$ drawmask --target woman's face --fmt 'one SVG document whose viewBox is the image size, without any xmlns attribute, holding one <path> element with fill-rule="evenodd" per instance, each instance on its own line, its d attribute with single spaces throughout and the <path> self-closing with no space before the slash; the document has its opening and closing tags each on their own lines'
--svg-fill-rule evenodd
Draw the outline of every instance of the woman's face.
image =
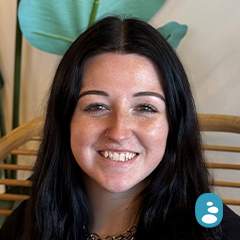
<svg viewBox="0 0 240 240">
<path fill-rule="evenodd" d="M 79 99 L 71 121 L 70 129 L 71 133 L 71 146 L 73 154 L 78 164 L 85 173 L 85 180 L 100 187 L 110 192 L 123 192 L 131 189 L 136 186 L 144 186 L 146 179 L 159 164 L 164 154 L 168 132 L 168 123 L 163 88 L 160 83 L 161 81 L 161 76 L 155 65 L 152 61 L 145 57 L 135 54 L 106 53 L 90 58 L 85 64 L 83 74 L 83 84 L 79 95 Z"/>
</svg>

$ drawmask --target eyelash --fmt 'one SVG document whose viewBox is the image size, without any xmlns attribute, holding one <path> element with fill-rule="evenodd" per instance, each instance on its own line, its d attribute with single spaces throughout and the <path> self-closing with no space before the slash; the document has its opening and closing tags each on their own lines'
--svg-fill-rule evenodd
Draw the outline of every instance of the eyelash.
<svg viewBox="0 0 240 240">
<path fill-rule="evenodd" d="M 89 105 L 83 110 L 86 112 L 91 112 L 96 114 L 100 112 L 105 110 L 109 110 L 109 107 L 102 103 L 93 103 Z M 158 111 L 155 107 L 150 104 L 140 104 L 134 108 L 134 111 L 137 111 L 141 113 L 142 114 L 146 113 L 147 114 L 154 114 L 158 112 Z"/>
<path fill-rule="evenodd" d="M 83 110 L 86 112 L 91 112 L 96 113 L 100 111 L 106 110 L 110 110 L 109 109 L 105 104 L 101 103 L 93 103 L 89 105 Z M 104 108 L 106 109 L 103 109 Z"/>
<path fill-rule="evenodd" d="M 141 104 L 139 105 L 134 109 L 140 112 L 142 114 L 146 113 L 153 114 L 158 112 L 156 108 L 150 104 Z"/>
</svg>

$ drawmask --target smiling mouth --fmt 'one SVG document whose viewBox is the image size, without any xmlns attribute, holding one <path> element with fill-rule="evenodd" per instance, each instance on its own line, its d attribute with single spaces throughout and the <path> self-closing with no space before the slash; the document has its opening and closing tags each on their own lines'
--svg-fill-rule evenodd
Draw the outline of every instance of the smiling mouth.
<svg viewBox="0 0 240 240">
<path fill-rule="evenodd" d="M 132 159 L 138 155 L 140 154 L 136 153 L 130 152 L 121 153 L 106 151 L 100 151 L 100 154 L 105 158 L 107 158 L 114 161 L 118 161 L 125 162 Z"/>
</svg>

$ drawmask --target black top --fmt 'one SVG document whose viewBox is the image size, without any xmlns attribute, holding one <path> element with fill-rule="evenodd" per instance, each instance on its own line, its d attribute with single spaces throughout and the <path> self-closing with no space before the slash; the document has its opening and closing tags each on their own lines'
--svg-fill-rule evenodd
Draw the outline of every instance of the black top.
<svg viewBox="0 0 240 240">
<path fill-rule="evenodd" d="M 19 234 L 22 226 L 23 218 L 27 202 L 27 200 L 20 204 L 20 205 L 8 218 L 2 227 L 0 231 L 0 240 L 19 240 L 20 238 Z M 224 204 L 223 207 L 223 218 L 221 222 L 221 224 L 224 236 L 223 235 L 223 240 L 240 240 L 240 217 Z"/>
<path fill-rule="evenodd" d="M 223 205 L 223 218 L 221 222 L 222 229 L 223 229 L 224 236 L 223 240 L 240 240 L 240 217 L 236 214 L 228 207 L 224 204 Z"/>
</svg>

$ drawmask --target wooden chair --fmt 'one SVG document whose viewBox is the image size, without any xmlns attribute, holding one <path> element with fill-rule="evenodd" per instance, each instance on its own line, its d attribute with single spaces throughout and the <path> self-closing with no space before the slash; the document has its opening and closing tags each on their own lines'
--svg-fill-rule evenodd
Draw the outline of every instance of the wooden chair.
<svg viewBox="0 0 240 240">
<path fill-rule="evenodd" d="M 18 170 L 33 171 L 33 166 L 22 165 L 16 164 L 5 164 L 1 162 L 10 154 L 15 155 L 31 155 L 36 156 L 38 151 L 37 150 L 19 149 L 19 147 L 30 141 L 41 141 L 41 132 L 44 120 L 45 118 L 41 117 L 33 120 L 17 128 L 10 133 L 3 137 L 0 141 L 0 168 L 6 170 Z M 32 184 L 30 180 L 24 180 L 4 179 L 0 179 L 0 185 L 11 186 L 30 187 Z M 2 193 L 0 196 L 0 200 L 15 201 L 21 201 L 25 200 L 29 198 L 29 196 L 24 194 L 18 194 Z M 12 211 L 7 209 L 0 209 L 0 215 L 4 215 L 6 216 L 10 215 Z"/>
<path fill-rule="evenodd" d="M 225 159 L 225 163 L 207 162 L 208 168 L 217 170 L 218 169 L 231 170 L 233 171 L 240 170 L 240 116 L 221 115 L 213 114 L 198 114 L 199 121 L 200 123 L 200 127 L 202 132 L 217 132 L 233 134 L 238 135 L 239 139 L 236 146 L 232 146 L 214 145 L 203 144 L 203 149 L 206 151 L 211 151 L 223 152 L 239 153 L 238 160 L 239 158 L 238 164 L 233 164 L 229 163 L 229 159 Z M 240 189 L 240 173 L 239 176 L 239 182 L 234 182 L 222 181 L 214 180 L 211 184 L 215 186 L 232 188 L 236 188 Z M 240 199 L 235 199 L 223 198 L 223 203 L 230 205 L 236 205 L 240 206 Z"/>
<path fill-rule="evenodd" d="M 37 155 L 37 150 L 33 150 L 19 149 L 20 146 L 29 141 L 40 140 L 41 131 L 43 126 L 44 118 L 40 117 L 25 124 L 17 128 L 0 140 L 0 163 L 5 159 L 7 155 L 11 154 L 24 155 Z M 240 135 L 240 116 L 212 115 L 214 114 L 198 114 L 199 118 L 200 126 L 202 131 L 226 132 L 238 134 Z M 228 146 L 205 145 L 203 146 L 206 151 L 227 151 L 236 152 L 240 153 L 240 143 L 238 147 Z M 240 170 L 240 164 L 229 164 L 227 160 L 226 163 L 208 163 L 209 168 L 219 169 L 223 169 Z M 31 186 L 31 181 L 27 180 L 22 180 L 0 179 L 0 184 L 8 185 L 21 186 Z M 4 194 L 0 194 L 0 200 L 4 200 L 21 201 L 29 198 L 29 195 Z M 4 169 L 19 170 L 24 170 L 31 171 L 33 166 L 14 165 L 4 164 L 0 164 L 0 168 Z M 240 183 L 234 182 L 215 181 L 212 183 L 216 186 L 220 186 L 236 188 L 240 188 Z M 223 198 L 223 202 L 227 204 L 240 205 L 240 200 L 236 199 L 227 199 Z M 11 210 L 0 210 L 0 214 L 5 215 L 9 215 L 11 212 Z"/>
</svg>

